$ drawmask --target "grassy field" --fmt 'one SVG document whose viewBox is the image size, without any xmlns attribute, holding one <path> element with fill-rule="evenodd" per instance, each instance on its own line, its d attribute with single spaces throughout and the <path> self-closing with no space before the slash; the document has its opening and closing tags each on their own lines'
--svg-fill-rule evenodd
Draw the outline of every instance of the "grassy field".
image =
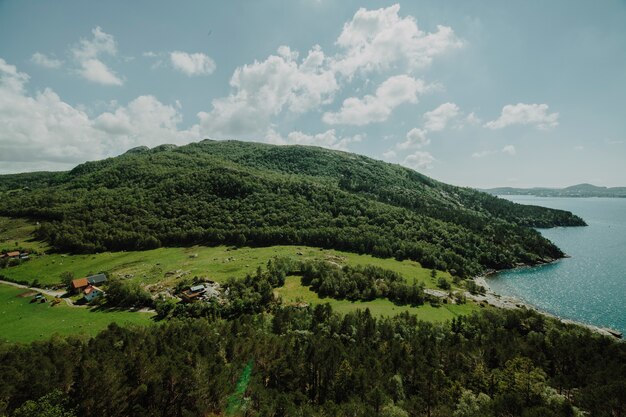
<svg viewBox="0 0 626 417">
<path fill-rule="evenodd" d="M 0 251 L 8 251 L 15 250 L 19 247 L 39 252 L 42 252 L 48 249 L 49 247 L 46 243 L 35 240 L 34 235 L 37 225 L 30 222 L 24 219 L 13 219 L 0 216 Z"/>
<path fill-rule="evenodd" d="M 232 277 L 242 278 L 249 273 L 254 273 L 259 266 L 264 267 L 269 259 L 277 256 L 298 259 L 321 259 L 341 265 L 374 265 L 398 272 L 410 283 L 423 282 L 426 288 L 436 288 L 437 277 L 444 277 L 451 281 L 450 274 L 438 270 L 436 278 L 431 277 L 431 271 L 421 267 L 419 263 L 407 260 L 400 262 L 392 258 L 384 259 L 340 251 L 302 246 L 278 246 L 258 248 L 245 248 L 192 246 L 188 247 L 161 248 L 147 251 L 121 252 L 109 252 L 86 255 L 46 254 L 35 256 L 20 265 L 0 270 L 0 274 L 13 281 L 32 283 L 35 279 L 42 285 L 59 285 L 61 273 L 70 272 L 77 278 L 100 272 L 138 281 L 149 286 L 155 292 L 175 284 L 179 280 L 196 276 L 220 282 Z M 426 305 L 418 308 L 407 306 L 398 306 L 384 299 L 367 302 L 351 302 L 346 300 L 320 299 L 316 293 L 300 285 L 300 277 L 288 277 L 285 286 L 276 290 L 286 303 L 304 302 L 313 304 L 329 302 L 336 311 L 344 313 L 368 307 L 375 316 L 390 316 L 407 311 L 429 321 L 443 321 L 461 314 L 466 314 L 480 307 L 472 303 L 461 305 L 446 305 L 436 308 Z M 120 320 L 127 314 L 134 320 L 139 320 L 134 313 L 90 313 L 86 311 L 76 314 L 77 318 L 69 318 L 74 312 L 63 306 L 57 307 L 51 319 L 61 312 L 62 317 L 55 322 L 61 332 L 73 333 L 80 329 L 92 335 L 112 321 L 107 314 L 120 314 Z M 13 240 L 45 250 L 45 244 L 31 240 L 35 226 L 24 221 L 0 218 L 0 241 Z M 25 301 L 26 308 L 35 311 L 53 311 L 45 305 L 30 305 Z M 20 337 L 20 323 L 13 321 L 15 337 Z M 51 333 L 37 330 L 38 325 L 33 325 L 32 335 Z M 95 317 L 93 326 L 76 320 L 86 320 Z M 46 328 L 46 322 L 39 320 L 41 328 Z M 67 325 L 63 327 L 62 320 L 67 320 Z M 11 302 L 18 303 L 14 295 Z"/>
<path fill-rule="evenodd" d="M 427 321 L 445 321 L 457 316 L 467 314 L 480 309 L 478 305 L 470 303 L 460 305 L 448 304 L 444 304 L 440 307 L 433 307 L 428 304 L 419 307 L 403 306 L 399 306 L 386 299 L 377 299 L 373 301 L 361 302 L 353 302 L 346 300 L 337 300 L 330 298 L 321 298 L 307 287 L 301 285 L 299 276 L 288 276 L 284 286 L 275 290 L 276 294 L 281 295 L 284 304 L 296 304 L 302 302 L 309 304 L 329 303 L 335 311 L 342 313 L 352 312 L 358 309 L 364 309 L 368 307 L 373 316 L 393 316 L 403 312 L 408 312 L 417 316 L 421 319 Z"/>
<path fill-rule="evenodd" d="M 424 282 L 427 288 L 436 288 L 436 280 L 430 277 L 430 270 L 422 268 L 419 263 L 407 260 L 399 262 L 394 259 L 381 259 L 370 256 L 303 246 L 278 246 L 259 248 L 230 248 L 225 246 L 211 247 L 196 246 L 185 248 L 162 248 L 146 251 L 124 252 L 110 252 L 88 255 L 74 255 L 50 254 L 34 257 L 21 265 L 1 270 L 1 274 L 14 281 L 31 282 L 36 279 L 43 285 L 52 285 L 60 283 L 60 275 L 67 271 L 72 272 L 76 278 L 104 271 L 114 276 L 130 277 L 146 284 L 157 284 L 170 285 L 180 278 L 198 276 L 220 282 L 230 277 L 242 278 L 248 273 L 254 273 L 257 267 L 266 265 L 268 260 L 276 256 L 285 256 L 300 259 L 324 259 L 343 265 L 371 264 L 396 271 L 405 277 L 408 282 Z M 438 276 L 451 277 L 445 272 L 438 272 Z"/>
<path fill-rule="evenodd" d="M 151 314 L 134 312 L 120 311 L 107 312 L 101 311 L 92 311 L 86 308 L 72 307 L 68 306 L 63 302 L 53 307 L 48 303 L 30 303 L 33 293 L 27 290 L 0 284 L 0 340 L 11 342 L 22 342 L 26 343 L 36 340 L 48 339 L 52 334 L 65 335 L 80 335 L 93 336 L 113 322 L 123 325 L 128 324 L 145 325 L 153 322 Z"/>
</svg>

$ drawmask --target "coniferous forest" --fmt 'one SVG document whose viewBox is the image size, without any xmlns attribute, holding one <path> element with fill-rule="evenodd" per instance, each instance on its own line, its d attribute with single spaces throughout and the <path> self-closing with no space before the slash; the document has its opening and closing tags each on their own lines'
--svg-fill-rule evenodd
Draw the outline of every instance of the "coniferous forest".
<svg viewBox="0 0 626 417">
<path fill-rule="evenodd" d="M 530 311 L 485 311 L 440 325 L 421 322 L 407 315 L 378 320 L 365 311 L 343 315 L 334 314 L 326 304 L 310 308 L 279 308 L 268 314 L 241 315 L 231 319 L 173 319 L 158 326 L 125 329 L 114 324 L 93 339 L 57 338 L 24 346 L 0 344 L 0 412 L 15 416 L 188 416 L 211 415 L 284 416 L 577 416 L 614 417 L 626 413 L 626 346 L 578 327 L 557 322 Z"/>
</svg>

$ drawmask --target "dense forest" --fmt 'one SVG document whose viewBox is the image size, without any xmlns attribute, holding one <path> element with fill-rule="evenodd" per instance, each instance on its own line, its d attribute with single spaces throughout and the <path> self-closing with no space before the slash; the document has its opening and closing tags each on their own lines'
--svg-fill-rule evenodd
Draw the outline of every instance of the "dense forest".
<svg viewBox="0 0 626 417">
<path fill-rule="evenodd" d="M 93 339 L 57 338 L 28 345 L 0 344 L 0 415 L 17 416 L 184 416 L 235 415 L 258 416 L 446 416 L 463 417 L 518 416 L 566 417 L 575 416 L 613 417 L 626 415 L 626 345 L 526 310 L 506 311 L 488 310 L 438 325 L 418 321 L 409 315 L 380 319 L 373 318 L 367 310 L 342 316 L 333 313 L 327 304 L 312 308 L 277 308 L 273 314 L 240 315 L 231 319 L 174 319 L 145 328 L 122 328 L 114 324 Z"/>
<path fill-rule="evenodd" d="M 519 263 L 534 264 L 563 256 L 562 252 L 530 227 L 542 227 L 584 225 L 584 221 L 568 212 L 515 204 L 471 189 L 445 185 L 409 169 L 349 153 L 302 146 L 274 146 L 246 142 L 207 140 L 180 147 L 164 145 L 153 149 L 138 148 L 118 157 L 82 164 L 69 172 L 21 174 L 0 176 L 0 215 L 31 218 L 42 223 L 37 233 L 60 251 L 86 253 L 107 250 L 133 250 L 175 245 L 202 244 L 268 245 L 281 244 L 302 244 L 419 261 L 425 267 L 447 270 L 458 276 L 468 276 L 489 268 L 507 268 Z"/>
</svg>

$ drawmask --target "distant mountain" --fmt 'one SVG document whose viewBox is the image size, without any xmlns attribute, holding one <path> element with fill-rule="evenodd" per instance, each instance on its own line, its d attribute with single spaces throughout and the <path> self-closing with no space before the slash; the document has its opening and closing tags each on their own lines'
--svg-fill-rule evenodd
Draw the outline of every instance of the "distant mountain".
<svg viewBox="0 0 626 417">
<path fill-rule="evenodd" d="M 419 261 L 423 266 L 452 271 L 461 276 L 475 274 L 487 268 L 508 268 L 520 263 L 532 264 L 563 256 L 562 252 L 531 227 L 584 226 L 584 221 L 570 212 L 516 204 L 472 189 L 446 185 L 404 167 L 349 153 L 305 146 L 276 146 L 247 142 L 205 140 L 184 146 L 164 145 L 151 149 L 140 147 L 114 158 L 81 164 L 69 172 L 21 174 L 0 176 L 0 215 L 31 218 L 40 222 L 39 236 L 52 244 L 57 250 L 75 252 L 95 252 L 107 250 L 134 250 L 176 245 L 202 244 L 213 245 L 221 244 L 248 245 L 303 244 Z"/>
<path fill-rule="evenodd" d="M 584 183 L 564 188 L 521 188 L 503 187 L 481 190 L 493 195 L 530 195 L 544 197 L 599 197 L 626 198 L 626 187 L 615 187 L 609 188 L 596 186 Z"/>
</svg>

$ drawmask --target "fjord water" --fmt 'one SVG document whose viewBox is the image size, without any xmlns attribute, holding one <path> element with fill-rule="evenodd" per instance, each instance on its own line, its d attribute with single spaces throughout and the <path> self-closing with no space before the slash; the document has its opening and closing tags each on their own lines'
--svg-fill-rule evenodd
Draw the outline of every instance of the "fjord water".
<svg viewBox="0 0 626 417">
<path fill-rule="evenodd" d="M 598 326 L 614 328 L 626 334 L 626 198 L 550 198 L 530 196 L 502 196 L 516 203 L 541 206 L 571 211 L 584 219 L 589 226 L 538 230 L 570 256 L 552 264 L 529 268 L 523 268 L 502 272 L 487 281 L 495 293 L 514 297 L 557 316 Z"/>
</svg>

